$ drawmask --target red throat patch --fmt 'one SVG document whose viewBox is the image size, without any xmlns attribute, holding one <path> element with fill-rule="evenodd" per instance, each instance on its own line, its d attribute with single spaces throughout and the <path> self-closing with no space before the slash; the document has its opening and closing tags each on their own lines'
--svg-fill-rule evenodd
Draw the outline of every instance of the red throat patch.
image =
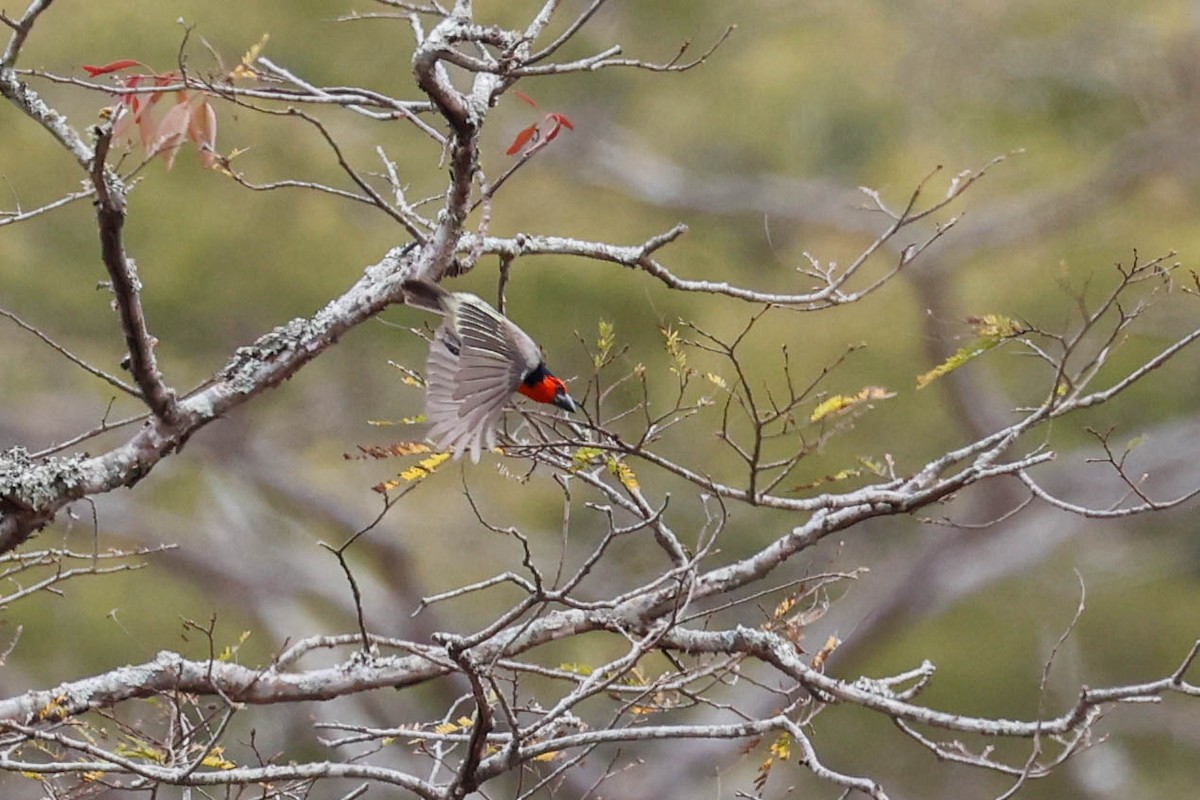
<svg viewBox="0 0 1200 800">
<path fill-rule="evenodd" d="M 564 382 L 560 379 L 548 374 L 533 386 L 523 383 L 518 386 L 518 391 L 524 395 L 539 403 L 552 404 L 559 390 L 565 394 L 567 390 Z"/>
</svg>

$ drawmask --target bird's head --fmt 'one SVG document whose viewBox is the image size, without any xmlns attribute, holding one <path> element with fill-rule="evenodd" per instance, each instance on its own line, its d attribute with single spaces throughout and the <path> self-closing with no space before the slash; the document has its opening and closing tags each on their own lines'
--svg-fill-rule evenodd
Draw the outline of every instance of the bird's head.
<svg viewBox="0 0 1200 800">
<path fill-rule="evenodd" d="M 537 402 L 551 404 L 572 413 L 578 410 L 577 405 L 568 393 L 566 384 L 560 379 L 549 372 L 543 364 L 529 374 L 518 387 L 519 392 Z"/>
</svg>

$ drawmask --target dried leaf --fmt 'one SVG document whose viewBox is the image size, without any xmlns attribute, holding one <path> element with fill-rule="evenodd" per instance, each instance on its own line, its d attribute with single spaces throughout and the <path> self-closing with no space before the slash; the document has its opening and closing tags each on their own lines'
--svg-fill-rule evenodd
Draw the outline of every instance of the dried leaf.
<svg viewBox="0 0 1200 800">
<path fill-rule="evenodd" d="M 217 125 L 216 113 L 211 104 L 206 99 L 201 101 L 189 117 L 188 134 L 189 139 L 197 146 L 204 166 L 210 169 L 216 165 L 217 161 L 216 147 Z"/>
<path fill-rule="evenodd" d="M 187 133 L 192 112 L 192 108 L 185 94 L 164 116 L 156 131 L 147 156 L 152 158 L 161 154 L 165 156 L 168 170 L 172 167 L 175 159 Z"/>
<path fill-rule="evenodd" d="M 829 656 L 840 646 L 841 640 L 834 635 L 830 635 L 826 642 L 818 652 L 814 655 L 811 665 L 813 669 L 820 670 Z"/>
<path fill-rule="evenodd" d="M 977 336 L 991 338 L 1010 338 L 1027 332 L 1028 328 L 1022 323 L 1000 314 L 986 314 L 979 317 L 968 317 L 967 321 L 972 327 Z"/>
<path fill-rule="evenodd" d="M 427 444 L 416 442 L 398 442 L 388 445 L 358 445 L 359 454 L 347 453 L 343 454 L 344 460 L 358 460 L 371 459 L 380 460 L 398 456 L 429 453 L 431 449 Z"/>
<path fill-rule="evenodd" d="M 53 699 L 37 712 L 36 716 L 40 720 L 55 720 L 64 719 L 67 715 L 63 705 L 67 698 L 65 695 L 57 695 Z"/>
<path fill-rule="evenodd" d="M 403 484 L 403 481 L 396 479 L 389 479 L 391 480 L 384 481 L 372 487 L 372 490 L 380 494 L 385 494 Z"/>
</svg>

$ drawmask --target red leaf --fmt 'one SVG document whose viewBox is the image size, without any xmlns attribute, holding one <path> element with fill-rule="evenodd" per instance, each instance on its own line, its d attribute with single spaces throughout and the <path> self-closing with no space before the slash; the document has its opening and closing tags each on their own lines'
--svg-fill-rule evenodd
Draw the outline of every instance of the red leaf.
<svg viewBox="0 0 1200 800">
<path fill-rule="evenodd" d="M 536 108 L 537 104 L 532 98 L 523 92 L 514 89 L 514 93 L 518 98 L 532 107 Z"/>
<path fill-rule="evenodd" d="M 568 129 L 573 131 L 575 128 L 569 119 L 564 115 L 560 113 L 552 113 L 550 117 Z"/>
<path fill-rule="evenodd" d="M 506 150 L 506 154 L 513 155 L 517 153 L 537 135 L 538 131 L 538 125 L 534 124 L 523 129 L 518 133 L 510 147 Z"/>
<path fill-rule="evenodd" d="M 575 127 L 565 115 L 558 113 L 552 113 L 547 115 L 546 119 L 554 123 L 553 127 L 546 136 L 547 141 L 551 141 L 556 138 L 562 128 L 566 128 L 573 131 Z"/>
<path fill-rule="evenodd" d="M 97 76 L 114 72 L 133 66 L 141 66 L 141 63 L 135 60 L 127 59 L 112 62 L 103 66 L 81 65 L 84 70 L 88 73 L 90 77 L 97 77 Z"/>
<path fill-rule="evenodd" d="M 133 93 L 129 93 L 121 96 L 121 102 L 136 114 L 141 103 L 138 95 Z M 125 78 L 125 86 L 128 88 L 136 88 L 140 83 L 143 76 L 139 75 L 133 75 Z"/>
</svg>

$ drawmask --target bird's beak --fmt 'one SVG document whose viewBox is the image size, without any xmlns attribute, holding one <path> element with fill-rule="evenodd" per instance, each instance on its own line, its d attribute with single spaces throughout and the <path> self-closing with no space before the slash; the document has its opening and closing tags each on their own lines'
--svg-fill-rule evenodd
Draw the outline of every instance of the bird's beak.
<svg viewBox="0 0 1200 800">
<path fill-rule="evenodd" d="M 554 405 L 571 413 L 577 412 L 578 408 L 573 399 L 564 391 L 560 389 L 556 392 L 552 401 Z"/>
</svg>

